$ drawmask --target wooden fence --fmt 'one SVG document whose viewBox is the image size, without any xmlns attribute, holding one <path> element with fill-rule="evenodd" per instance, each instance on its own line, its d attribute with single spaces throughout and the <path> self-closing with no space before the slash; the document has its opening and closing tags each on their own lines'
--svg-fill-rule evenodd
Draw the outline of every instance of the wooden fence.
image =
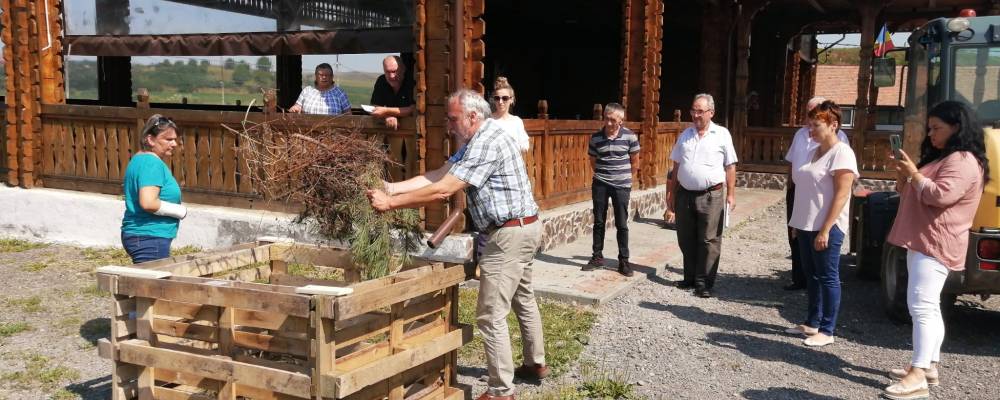
<svg viewBox="0 0 1000 400">
<path fill-rule="evenodd" d="M 462 399 L 466 394 L 456 386 L 457 349 L 471 340 L 471 328 L 458 324 L 458 284 L 467 279 L 463 266 L 415 259 L 400 272 L 380 279 L 361 281 L 348 251 L 312 245 L 262 242 L 245 244 L 204 254 L 183 256 L 140 264 L 133 268 L 107 267 L 97 270 L 98 287 L 111 293 L 111 337 L 99 340 L 98 354 L 112 361 L 111 399 L 304 399 L 399 400 Z M 320 276 L 303 276 L 302 271 L 313 271 Z"/>
<path fill-rule="evenodd" d="M 525 162 L 535 198 L 541 209 L 549 209 L 590 199 L 591 195 L 590 190 L 593 173 L 588 152 L 588 145 L 591 136 L 603 127 L 603 122 L 591 120 L 570 120 L 524 119 L 525 128 L 528 133 L 530 141 L 530 149 L 525 158 Z M 678 135 L 687 125 L 679 122 L 659 123 L 655 132 L 655 149 L 643 148 L 640 153 L 640 162 L 652 162 L 654 166 L 654 174 L 657 184 L 664 184 L 669 163 L 669 155 Z M 642 138 L 644 133 L 639 122 L 628 122 L 624 125 L 635 132 Z M 650 154 L 654 160 L 642 160 Z M 633 185 L 638 188 L 638 182 Z"/>
<path fill-rule="evenodd" d="M 765 128 L 759 127 L 748 127 L 744 132 L 740 157 L 740 170 L 749 172 L 786 173 L 788 169 L 788 163 L 783 159 L 798 128 L 794 127 Z M 860 146 L 852 142 L 858 161 L 858 167 L 863 179 L 893 179 L 894 175 L 889 168 L 889 135 L 900 132 L 885 131 L 866 131 L 864 143 Z M 848 137 L 853 140 L 852 132 L 847 130 Z"/>
<path fill-rule="evenodd" d="M 279 199 L 268 199 L 256 192 L 247 175 L 247 165 L 235 151 L 240 139 L 221 125 L 240 129 L 245 117 L 250 122 L 270 121 L 278 129 L 308 129 L 319 126 L 357 130 L 381 137 L 396 163 L 389 165 L 390 178 L 397 180 L 418 175 L 417 136 L 413 118 L 402 119 L 399 130 L 386 130 L 380 121 L 368 116 L 342 116 L 334 117 L 307 115 L 284 117 L 278 114 L 143 108 L 71 105 L 44 105 L 42 109 L 43 135 L 39 165 L 44 187 L 50 187 L 113 194 L 121 194 L 123 177 L 130 157 L 138 150 L 137 134 L 149 114 L 158 113 L 171 117 L 179 127 L 179 147 L 167 162 L 184 193 L 185 201 L 212 205 L 281 210 L 290 210 L 296 207 L 281 203 Z"/>
</svg>

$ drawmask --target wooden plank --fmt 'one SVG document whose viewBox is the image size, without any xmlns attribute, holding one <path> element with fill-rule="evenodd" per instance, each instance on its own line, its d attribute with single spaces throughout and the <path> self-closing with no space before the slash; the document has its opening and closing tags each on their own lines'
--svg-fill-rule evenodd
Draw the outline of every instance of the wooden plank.
<svg viewBox="0 0 1000 400">
<path fill-rule="evenodd" d="M 85 126 L 75 124 L 72 126 L 73 140 L 73 146 L 74 156 L 73 154 L 74 174 L 77 176 L 86 176 L 86 171 Z"/>
<path fill-rule="evenodd" d="M 152 299 L 146 297 L 136 298 L 136 336 L 138 339 L 155 346 L 158 340 L 154 334 L 153 325 L 154 316 L 152 306 Z M 152 388 L 155 386 L 154 371 L 149 365 L 145 365 L 145 367 L 141 370 L 137 380 L 140 400 L 149 400 L 156 399 Z M 125 276 L 119 276 L 119 284 L 121 280 Z M 121 343 L 119 343 L 119 351 L 121 351 Z"/>
<path fill-rule="evenodd" d="M 234 323 L 241 326 L 251 326 L 270 330 L 278 336 L 298 338 L 308 338 L 309 318 L 298 317 L 275 313 L 237 309 L 234 316 L 235 320 Z"/>
<path fill-rule="evenodd" d="M 425 346 L 419 348 L 407 350 L 384 358 L 349 372 L 341 372 L 332 377 L 336 384 L 333 392 L 323 392 L 325 396 L 341 398 L 358 391 L 365 387 L 378 382 L 384 379 L 404 372 L 413 367 L 432 360 L 448 352 L 459 348 L 466 342 L 466 338 L 471 336 L 471 329 L 458 329 L 427 342 Z"/>
<path fill-rule="evenodd" d="M 397 283 L 385 288 L 338 298 L 336 302 L 336 316 L 329 315 L 324 317 L 341 320 L 365 313 L 380 308 L 423 294 L 433 292 L 460 283 L 465 280 L 464 268 L 460 266 L 444 268 L 427 275 Z"/>
<path fill-rule="evenodd" d="M 237 192 L 237 184 L 236 179 L 237 173 L 236 144 L 234 135 L 228 134 L 221 130 L 219 139 L 221 139 L 223 148 L 222 153 L 223 187 L 224 191 Z"/>
<path fill-rule="evenodd" d="M 120 276 L 118 282 L 118 294 L 142 297 L 148 297 L 183 302 L 192 302 L 218 306 L 282 313 L 302 317 L 308 316 L 310 308 L 309 296 L 298 295 L 232 287 L 232 281 L 216 281 L 219 285 L 213 285 L 172 280 L 161 280 L 127 277 Z"/>
<path fill-rule="evenodd" d="M 388 384 L 395 380 L 406 382 L 410 382 L 430 374 L 440 373 L 444 367 L 444 358 L 440 357 L 423 364 L 415 366 L 398 375 L 392 379 L 388 379 L 366 387 L 344 398 L 344 400 L 364 400 L 379 399 L 383 398 L 388 391 Z M 456 390 L 460 393 L 464 393 L 462 390 Z"/>
<path fill-rule="evenodd" d="M 333 373 L 337 364 L 336 357 L 335 327 L 333 319 L 321 317 L 332 310 L 326 310 L 331 307 L 332 296 L 315 295 L 315 310 L 311 315 L 311 322 L 314 329 L 310 361 L 313 366 L 313 381 L 315 385 L 312 393 L 317 399 L 322 394 L 333 390 L 323 378 Z"/>
<path fill-rule="evenodd" d="M 112 180 L 122 180 L 122 166 L 119 154 L 119 124 L 109 124 L 107 128 L 108 137 L 106 141 L 107 147 L 108 178 Z"/>
<path fill-rule="evenodd" d="M 233 380 L 246 385 L 301 397 L 310 397 L 311 378 L 307 375 L 235 361 L 227 357 L 215 356 L 204 356 L 173 350 L 152 347 L 142 340 L 128 340 L 120 343 L 120 355 L 124 362 L 156 368 L 163 368 L 179 372 L 199 375 L 222 381 Z"/>
<path fill-rule="evenodd" d="M 161 368 L 157 368 L 155 374 L 155 379 L 159 381 L 172 383 L 200 388 L 207 390 L 216 391 L 221 388 L 222 382 L 195 374 L 184 373 Z"/>
<path fill-rule="evenodd" d="M 95 127 L 95 146 L 94 150 L 95 156 L 96 168 L 94 172 L 96 177 L 109 179 L 107 144 L 108 134 L 108 128 L 110 124 L 106 123 L 98 123 Z"/>
<path fill-rule="evenodd" d="M 293 244 L 281 243 L 270 244 L 271 250 L 270 258 L 273 260 L 279 260 L 289 263 L 304 264 L 318 266 L 323 266 L 340 268 L 346 270 L 355 269 L 353 259 L 351 254 L 348 250 L 316 245 L 297 243 Z"/>
<path fill-rule="evenodd" d="M 153 320 L 152 327 L 153 332 L 157 334 L 209 342 L 219 342 L 219 337 L 218 328 L 208 325 L 196 324 L 178 321 L 172 321 L 158 318 Z"/>
<path fill-rule="evenodd" d="M 197 184 L 188 187 L 194 187 L 211 188 L 210 174 L 211 162 L 210 158 L 211 150 L 209 140 L 209 132 L 205 129 L 193 128 L 189 130 L 196 132 L 197 143 L 195 152 L 197 165 L 196 169 L 197 173 Z"/>
<path fill-rule="evenodd" d="M 210 128 L 205 130 L 209 135 L 210 152 L 201 156 L 209 155 L 210 174 L 211 184 L 211 188 L 215 190 L 225 190 L 224 182 L 223 157 L 223 135 L 221 128 Z"/>
<path fill-rule="evenodd" d="M 89 177 L 98 178 L 102 177 L 98 174 L 96 153 L 97 153 L 96 144 L 97 128 L 94 121 L 86 121 L 85 136 L 86 145 L 85 149 L 86 167 L 85 176 Z"/>
<path fill-rule="evenodd" d="M 249 266 L 256 263 L 262 263 L 270 261 L 270 244 L 256 247 L 218 254 L 172 264 L 156 266 L 152 269 L 173 273 L 173 275 L 195 277 L 207 276 L 235 269 Z"/>
<path fill-rule="evenodd" d="M 240 347 L 266 351 L 276 353 L 283 353 L 301 357 L 307 357 L 310 353 L 309 344 L 309 340 L 289 338 L 278 336 L 248 332 L 237 330 L 233 332 L 233 344 Z"/>
<path fill-rule="evenodd" d="M 175 388 L 159 387 L 154 387 L 151 391 L 151 395 L 153 399 L 162 400 L 213 400 L 216 398 L 206 393 L 200 393 L 184 391 Z"/>
</svg>

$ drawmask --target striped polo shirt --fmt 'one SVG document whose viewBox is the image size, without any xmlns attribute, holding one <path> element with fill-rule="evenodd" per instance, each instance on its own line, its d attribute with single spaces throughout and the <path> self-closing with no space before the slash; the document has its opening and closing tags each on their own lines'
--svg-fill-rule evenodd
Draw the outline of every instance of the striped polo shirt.
<svg viewBox="0 0 1000 400">
<path fill-rule="evenodd" d="M 632 183 L 631 164 L 631 155 L 640 151 L 639 137 L 632 131 L 622 126 L 616 138 L 610 140 L 605 134 L 603 128 L 590 137 L 588 155 L 596 158 L 596 167 L 594 173 L 594 178 L 613 187 L 622 188 L 630 188 Z"/>
</svg>

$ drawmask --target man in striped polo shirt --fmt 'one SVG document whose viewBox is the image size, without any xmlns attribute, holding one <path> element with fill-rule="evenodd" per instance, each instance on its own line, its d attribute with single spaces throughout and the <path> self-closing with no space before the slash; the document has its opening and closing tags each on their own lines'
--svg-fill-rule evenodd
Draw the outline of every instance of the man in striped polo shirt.
<svg viewBox="0 0 1000 400">
<path fill-rule="evenodd" d="M 583 270 L 590 271 L 604 266 L 603 252 L 607 211 L 609 197 L 613 207 L 618 246 L 618 272 L 626 276 L 633 276 L 634 273 L 628 261 L 629 256 L 628 239 L 628 210 L 632 179 L 638 169 L 638 161 L 636 155 L 640 149 L 638 137 L 634 132 L 622 126 L 625 115 L 625 108 L 617 103 L 610 103 L 605 106 L 604 115 L 605 126 L 590 137 L 588 153 L 590 157 L 594 174 L 592 185 L 593 208 L 594 216 L 592 257 Z"/>
</svg>

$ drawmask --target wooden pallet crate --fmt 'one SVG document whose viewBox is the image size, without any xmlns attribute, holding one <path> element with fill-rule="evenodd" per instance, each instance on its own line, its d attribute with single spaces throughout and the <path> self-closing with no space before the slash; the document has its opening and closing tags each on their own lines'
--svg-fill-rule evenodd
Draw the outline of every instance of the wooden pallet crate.
<svg viewBox="0 0 1000 400">
<path fill-rule="evenodd" d="M 471 340 L 471 328 L 457 323 L 458 284 L 467 278 L 463 266 L 417 259 L 392 276 L 361 282 L 347 250 L 290 242 L 261 242 L 244 244 L 196 256 L 185 256 L 145 263 L 118 270 L 103 268 L 97 273 L 99 287 L 113 294 L 110 338 L 99 341 L 99 355 L 113 361 L 112 399 L 415 399 L 464 399 L 464 391 L 456 387 L 457 349 Z M 289 273 L 304 266 L 331 273 L 336 279 L 322 279 Z"/>
</svg>

